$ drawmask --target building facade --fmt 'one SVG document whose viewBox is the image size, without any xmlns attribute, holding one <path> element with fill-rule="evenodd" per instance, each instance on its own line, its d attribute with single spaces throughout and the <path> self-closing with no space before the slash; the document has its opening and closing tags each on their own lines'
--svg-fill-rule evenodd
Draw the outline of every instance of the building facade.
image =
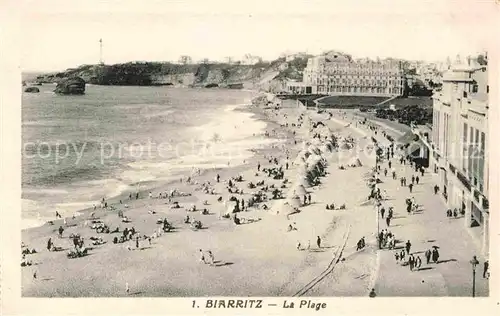
<svg viewBox="0 0 500 316">
<path fill-rule="evenodd" d="M 352 60 L 351 56 L 332 52 L 325 55 L 313 57 L 309 59 L 303 75 L 303 85 L 310 88 L 312 94 L 343 95 L 394 96 L 402 95 L 404 91 L 405 82 L 402 65 L 400 61 L 389 59 L 378 61 L 367 59 Z"/>
<path fill-rule="evenodd" d="M 469 59 L 464 64 L 454 65 L 443 74 L 441 91 L 436 91 L 433 97 L 433 122 L 431 142 L 432 153 L 430 159 L 431 169 L 436 173 L 441 192 L 446 200 L 449 208 L 456 208 L 465 212 L 465 225 L 470 228 L 480 238 L 483 248 L 483 252 L 487 252 L 489 235 L 488 226 L 489 217 L 488 188 L 488 123 L 489 93 L 487 61 L 480 63 L 475 59 Z"/>
</svg>

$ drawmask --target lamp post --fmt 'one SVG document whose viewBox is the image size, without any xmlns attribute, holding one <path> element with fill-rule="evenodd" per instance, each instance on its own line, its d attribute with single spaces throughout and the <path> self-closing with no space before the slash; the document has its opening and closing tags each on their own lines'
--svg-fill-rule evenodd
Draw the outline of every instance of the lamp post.
<svg viewBox="0 0 500 316">
<path fill-rule="evenodd" d="M 473 276 L 472 283 L 472 297 L 475 297 L 475 281 L 476 267 L 479 263 L 476 256 L 473 256 L 472 260 L 470 262 L 472 266 L 472 278 Z"/>
</svg>

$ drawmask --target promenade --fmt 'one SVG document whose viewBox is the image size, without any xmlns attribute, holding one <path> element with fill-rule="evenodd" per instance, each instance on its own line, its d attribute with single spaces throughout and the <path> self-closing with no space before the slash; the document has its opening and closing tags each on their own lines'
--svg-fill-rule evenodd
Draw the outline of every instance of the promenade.
<svg viewBox="0 0 500 316">
<path fill-rule="evenodd" d="M 391 250 L 383 249 L 378 252 L 380 265 L 374 287 L 378 296 L 463 296 L 470 297 L 472 293 L 472 268 L 470 261 L 475 254 L 480 263 L 476 269 L 476 296 L 489 296 L 489 290 L 488 279 L 483 278 L 483 264 L 486 259 L 480 256 L 480 252 L 464 225 L 464 217 L 452 218 L 446 217 L 446 206 L 440 194 L 435 195 L 433 191 L 434 181 L 434 175 L 426 170 L 423 177 L 419 172 L 420 182 L 414 186 L 412 194 L 407 186 L 403 188 L 400 183 L 400 177 L 406 177 L 409 185 L 412 175 L 418 175 L 408 164 L 402 166 L 396 157 L 390 160 L 397 174 L 397 179 L 393 179 L 390 171 L 384 176 L 384 168 L 390 169 L 386 160 L 381 163 L 381 180 L 380 189 L 388 198 L 382 203 L 386 210 L 391 206 L 394 207 L 394 217 L 388 228 L 384 220 L 380 218 L 380 229 L 386 228 L 393 233 L 400 242 L 396 246 L 397 250 Z M 411 271 L 409 266 L 403 266 L 396 261 L 394 254 L 402 249 L 408 239 L 412 243 L 411 252 L 415 258 L 419 255 L 422 260 L 422 265 L 420 269 Z M 424 252 L 434 246 L 439 246 L 440 257 L 437 264 L 431 263 L 427 265 Z M 416 204 L 420 205 L 419 211 L 412 214 L 407 214 L 405 199 L 415 197 Z M 383 145 L 388 145 L 388 140 L 379 133 L 373 136 Z"/>
</svg>

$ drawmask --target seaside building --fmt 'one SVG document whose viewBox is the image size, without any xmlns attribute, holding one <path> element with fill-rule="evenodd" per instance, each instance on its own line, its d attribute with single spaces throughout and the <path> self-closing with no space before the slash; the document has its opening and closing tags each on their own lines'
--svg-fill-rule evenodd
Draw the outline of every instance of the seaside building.
<svg viewBox="0 0 500 316">
<path fill-rule="evenodd" d="M 302 83 L 296 87 L 292 83 L 288 88 L 289 92 L 306 87 L 302 90 L 311 91 L 311 94 L 340 95 L 379 96 L 393 97 L 403 94 L 405 80 L 401 61 L 392 59 L 378 60 L 362 59 L 354 60 L 348 55 L 342 53 L 330 52 L 327 54 L 310 58 L 304 71 Z"/>
<path fill-rule="evenodd" d="M 488 77 L 487 54 L 476 58 L 468 58 L 466 62 L 454 65 L 442 75 L 442 90 L 434 92 L 433 99 L 433 117 L 432 134 L 430 139 L 423 139 L 431 149 L 430 160 L 430 168 L 438 175 L 437 179 L 440 190 L 450 209 L 456 208 L 465 211 L 465 224 L 476 238 L 482 245 L 484 254 L 488 251 L 489 194 L 488 177 L 489 164 L 487 146 L 489 140 L 488 135 L 488 124 L 489 92 Z"/>
</svg>

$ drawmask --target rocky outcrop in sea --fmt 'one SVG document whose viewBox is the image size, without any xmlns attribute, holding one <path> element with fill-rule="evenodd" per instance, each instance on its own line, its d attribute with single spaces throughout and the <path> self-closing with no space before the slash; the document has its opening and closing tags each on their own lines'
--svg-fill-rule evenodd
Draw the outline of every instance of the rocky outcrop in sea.
<svg viewBox="0 0 500 316">
<path fill-rule="evenodd" d="M 85 92 L 85 84 L 86 84 L 85 80 L 79 77 L 73 77 L 69 78 L 65 78 L 59 81 L 54 91 L 56 94 L 69 95 L 83 95 Z"/>
</svg>

